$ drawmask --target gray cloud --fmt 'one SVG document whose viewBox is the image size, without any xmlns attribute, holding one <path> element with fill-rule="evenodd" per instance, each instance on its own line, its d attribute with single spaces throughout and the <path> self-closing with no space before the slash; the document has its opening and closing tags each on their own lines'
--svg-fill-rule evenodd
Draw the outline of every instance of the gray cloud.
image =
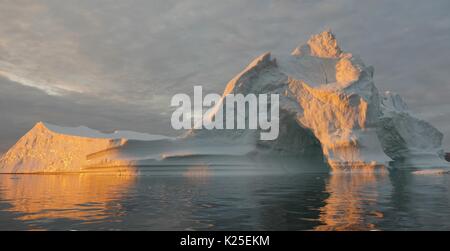
<svg viewBox="0 0 450 251">
<path fill-rule="evenodd" d="M 207 91 L 221 92 L 225 83 L 244 67 L 253 57 L 270 50 L 276 53 L 289 53 L 298 43 L 306 41 L 310 35 L 328 27 L 333 29 L 345 50 L 359 54 L 367 64 L 374 65 L 376 83 L 381 89 L 395 91 L 402 95 L 413 110 L 447 134 L 445 145 L 450 149 L 450 117 L 448 113 L 450 88 L 448 67 L 450 63 L 450 2 L 446 0 L 425 1 L 413 0 L 408 2 L 383 0 L 377 1 L 343 0 L 338 1 L 288 0 L 241 0 L 219 1 L 191 0 L 161 0 L 157 1 L 139 0 L 126 1 L 114 0 L 2 0 L 0 7 L 0 74 L 14 76 L 13 80 L 34 85 L 48 93 L 55 92 L 59 95 L 50 97 L 43 92 L 38 95 L 37 90 L 4 80 L 0 81 L 1 89 L 0 111 L 2 132 L 0 142 L 4 137 L 17 138 L 35 120 L 44 120 L 48 117 L 54 123 L 71 125 L 86 124 L 100 129 L 123 128 L 154 132 L 161 126 L 147 125 L 159 120 L 146 118 L 145 126 L 139 126 L 139 115 L 168 114 L 170 97 L 177 92 L 191 92 L 193 85 L 202 84 Z M 29 107 L 35 103 L 41 104 L 39 111 Z M 5 99 L 16 104 L 5 106 Z M 118 114 L 116 107 L 127 111 Z"/>
<path fill-rule="evenodd" d="M 83 125 L 104 131 L 111 131 L 119 129 L 124 129 L 142 132 L 149 132 L 154 134 L 177 135 L 177 132 L 172 130 L 167 126 L 170 122 L 169 117 L 158 110 L 131 105 L 124 106 L 123 104 L 106 101 L 102 101 L 89 97 L 85 97 L 78 95 L 50 96 L 39 90 L 31 87 L 23 86 L 8 80 L 0 77 L 0 152 L 6 151 L 17 139 L 34 126 L 35 122 L 42 121 L 65 126 L 78 126 Z"/>
</svg>

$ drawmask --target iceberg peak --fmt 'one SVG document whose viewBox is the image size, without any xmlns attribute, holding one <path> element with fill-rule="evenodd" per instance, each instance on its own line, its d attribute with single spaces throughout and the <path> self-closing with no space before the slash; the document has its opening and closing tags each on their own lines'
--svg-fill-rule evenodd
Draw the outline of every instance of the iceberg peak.
<svg viewBox="0 0 450 251">
<path fill-rule="evenodd" d="M 299 46 L 292 51 L 292 55 L 296 56 L 307 55 L 324 58 L 336 58 L 341 57 L 342 51 L 339 45 L 335 36 L 329 28 L 321 33 L 311 36 L 307 43 Z"/>
</svg>

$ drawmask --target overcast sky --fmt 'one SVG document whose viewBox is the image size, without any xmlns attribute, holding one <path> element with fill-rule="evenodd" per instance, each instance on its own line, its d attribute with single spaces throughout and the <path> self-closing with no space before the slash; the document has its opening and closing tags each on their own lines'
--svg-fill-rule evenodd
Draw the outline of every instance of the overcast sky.
<svg viewBox="0 0 450 251">
<path fill-rule="evenodd" d="M 445 147 L 450 149 L 450 0 L 421 1 L 355 0 L 250 0 L 177 0 L 0 0 L 0 152 L 5 150 L 38 121 L 42 120 L 61 125 L 73 126 L 84 125 L 102 130 L 126 129 L 159 134 L 174 134 L 168 125 L 170 117 L 169 101 L 172 95 L 179 92 L 192 92 L 192 85 L 203 85 L 207 92 L 222 92 L 225 84 L 254 58 L 263 52 L 288 53 L 297 45 L 306 41 L 310 35 L 328 28 L 332 29 L 344 50 L 360 55 L 365 63 L 375 67 L 375 83 L 382 90 L 389 90 L 399 93 L 415 113 L 428 120 L 446 134 Z"/>
</svg>

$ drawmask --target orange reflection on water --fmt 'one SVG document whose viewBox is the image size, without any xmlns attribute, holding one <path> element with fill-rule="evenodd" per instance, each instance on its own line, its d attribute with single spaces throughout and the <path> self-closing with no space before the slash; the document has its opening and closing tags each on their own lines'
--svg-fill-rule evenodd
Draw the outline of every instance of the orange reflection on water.
<svg viewBox="0 0 450 251">
<path fill-rule="evenodd" d="M 209 166 L 205 165 L 200 165 L 202 166 L 198 166 L 188 167 L 187 169 L 183 174 L 184 177 L 192 179 L 199 179 L 197 178 L 204 179 L 209 177 L 213 174 L 212 173 L 210 169 Z"/>
<path fill-rule="evenodd" d="M 362 230 L 377 230 L 376 225 L 373 223 L 383 218 L 383 213 L 376 210 L 376 204 L 379 196 L 378 189 L 374 189 L 375 186 L 383 185 L 381 181 L 388 180 L 388 176 L 386 171 L 374 172 L 367 171 L 359 173 L 336 173 L 332 174 L 326 188 L 326 192 L 330 194 L 329 198 L 325 200 L 326 205 L 320 209 L 320 215 L 319 219 L 322 224 L 314 229 L 321 231 L 333 230 L 335 231 Z"/>
<path fill-rule="evenodd" d="M 135 180 L 136 176 L 130 175 L 117 176 L 113 175 L 89 174 L 74 174 L 72 175 L 0 175 L 0 192 L 1 200 L 5 201 L 12 206 L 6 210 L 17 213 L 21 215 L 16 219 L 23 220 L 50 219 L 95 220 L 103 219 L 109 216 L 112 212 L 117 213 L 121 211 L 121 207 L 120 200 L 133 185 Z"/>
</svg>

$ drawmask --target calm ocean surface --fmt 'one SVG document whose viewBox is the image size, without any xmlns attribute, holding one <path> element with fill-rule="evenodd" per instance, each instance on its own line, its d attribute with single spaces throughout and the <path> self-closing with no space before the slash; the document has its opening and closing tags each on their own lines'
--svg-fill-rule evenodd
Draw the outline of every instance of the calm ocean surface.
<svg viewBox="0 0 450 251">
<path fill-rule="evenodd" d="M 184 168 L 182 172 L 164 173 L 148 171 L 141 174 L 124 176 L 91 174 L 55 175 L 0 175 L 0 230 L 450 230 L 450 175 L 417 175 L 404 171 L 378 173 L 330 174 L 326 171 L 320 172 L 284 172 L 273 174 L 261 174 L 257 172 L 223 171 L 208 166 Z"/>
</svg>

